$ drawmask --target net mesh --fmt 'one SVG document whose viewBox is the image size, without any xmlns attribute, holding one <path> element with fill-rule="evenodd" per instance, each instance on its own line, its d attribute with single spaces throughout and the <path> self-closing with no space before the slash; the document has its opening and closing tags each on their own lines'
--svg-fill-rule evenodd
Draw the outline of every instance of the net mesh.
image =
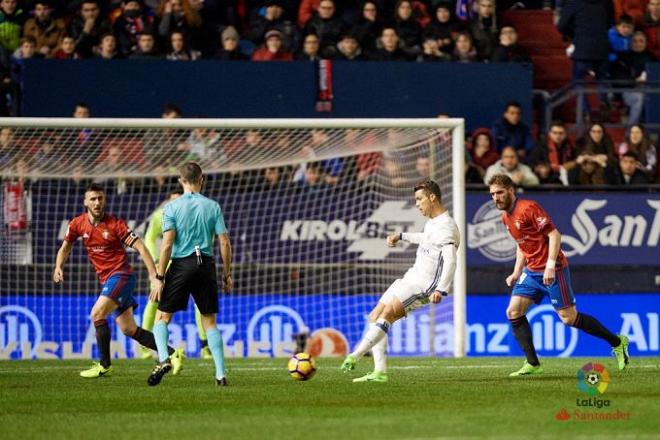
<svg viewBox="0 0 660 440">
<path fill-rule="evenodd" d="M 365 328 L 367 315 L 383 291 L 413 263 L 416 245 L 385 247 L 385 236 L 392 232 L 422 230 L 425 220 L 414 206 L 412 185 L 424 178 L 434 178 L 441 186 L 445 205 L 452 210 L 452 131 L 448 128 L 291 128 L 281 129 L 214 128 L 212 120 L 195 127 L 132 128 L 32 127 L 5 126 L 0 132 L 0 168 L 3 179 L 0 243 L 0 350 L 4 358 L 87 357 L 95 354 L 93 329 L 88 316 L 100 286 L 81 244 L 77 243 L 65 267 L 65 282 L 60 287 L 50 282 L 53 265 L 69 220 L 83 211 L 82 200 L 85 186 L 94 181 L 105 186 L 108 212 L 125 219 L 133 230 L 143 237 L 152 212 L 162 205 L 176 184 L 176 167 L 187 160 L 198 160 L 206 176 L 203 193 L 221 204 L 234 249 L 234 292 L 220 295 L 219 323 L 229 356 L 285 356 L 295 350 L 295 334 L 309 333 L 308 348 L 315 355 L 342 355 L 358 341 Z M 417 311 L 391 329 L 389 352 L 395 355 L 452 354 L 452 297 L 435 306 Z M 174 345 L 183 345 L 192 357 L 200 349 L 192 308 L 177 315 L 170 327 Z M 139 278 L 136 296 L 143 307 L 148 290 L 146 271 L 136 252 L 130 251 L 130 261 Z M 113 327 L 113 355 L 120 357 L 138 356 L 138 349 Z"/>
</svg>

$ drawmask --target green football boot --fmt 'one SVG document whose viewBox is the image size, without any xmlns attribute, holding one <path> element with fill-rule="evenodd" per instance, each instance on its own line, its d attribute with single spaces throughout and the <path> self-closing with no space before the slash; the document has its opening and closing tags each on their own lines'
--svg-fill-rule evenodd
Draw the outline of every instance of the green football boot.
<svg viewBox="0 0 660 440">
<path fill-rule="evenodd" d="M 340 368 L 344 373 L 348 372 L 354 369 L 357 362 L 357 359 L 353 356 L 349 354 L 345 359 L 342 364 Z"/>
<path fill-rule="evenodd" d="M 80 372 L 80 376 L 86 378 L 95 378 L 105 376 L 111 376 L 113 371 L 112 364 L 107 368 L 102 367 L 100 363 L 96 362 L 92 366 L 91 368 Z"/>
<path fill-rule="evenodd" d="M 185 354 L 183 349 L 176 349 L 170 357 L 170 362 L 172 366 L 172 375 L 178 375 L 183 368 L 183 362 L 185 358 Z"/>
<path fill-rule="evenodd" d="M 153 358 L 152 350 L 146 347 L 141 347 L 140 349 L 140 353 L 139 358 L 144 360 Z"/>
<path fill-rule="evenodd" d="M 624 370 L 629 362 L 629 355 L 628 351 L 629 341 L 628 337 L 622 335 L 618 335 L 621 341 L 620 344 L 612 349 L 612 352 L 615 356 L 617 360 L 619 370 Z"/>
<path fill-rule="evenodd" d="M 388 377 L 386 373 L 379 372 L 373 371 L 364 376 L 357 378 L 353 379 L 353 383 L 366 382 L 376 382 L 383 383 L 388 382 Z"/>
<path fill-rule="evenodd" d="M 213 357 L 210 348 L 207 346 L 206 346 L 201 349 L 201 359 L 208 360 L 213 359 Z"/>
<path fill-rule="evenodd" d="M 537 375 L 542 374 L 544 370 L 541 365 L 537 366 L 534 366 L 525 361 L 522 367 L 518 370 L 509 374 L 510 377 Z"/>
</svg>

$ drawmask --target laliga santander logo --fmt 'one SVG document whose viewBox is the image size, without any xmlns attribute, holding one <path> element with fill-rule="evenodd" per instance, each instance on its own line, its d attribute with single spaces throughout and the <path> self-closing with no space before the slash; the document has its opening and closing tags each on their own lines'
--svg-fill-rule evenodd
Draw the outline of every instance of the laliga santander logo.
<svg viewBox="0 0 660 440">
<path fill-rule="evenodd" d="M 592 397 L 605 392 L 610 381 L 610 377 L 609 374 L 603 365 L 599 363 L 586 363 L 577 373 L 577 386 L 578 390 Z"/>
<path fill-rule="evenodd" d="M 492 201 L 488 201 L 481 206 L 473 216 L 472 223 L 468 223 L 468 247 L 472 249 L 477 249 L 483 255 L 491 260 L 499 262 L 505 262 L 513 260 L 516 255 L 516 242 L 510 236 L 501 220 L 501 214 Z"/>
<path fill-rule="evenodd" d="M 21 306 L 11 305 L 0 308 L 0 350 L 7 350 L 11 353 L 27 344 L 31 346 L 30 357 L 35 358 L 37 347 L 41 344 L 43 335 L 40 322 L 36 315 L 29 309 Z"/>
<path fill-rule="evenodd" d="M 311 335 L 307 345 L 307 352 L 313 357 L 344 357 L 348 352 L 348 342 L 342 332 L 330 327 L 316 330 Z"/>
</svg>

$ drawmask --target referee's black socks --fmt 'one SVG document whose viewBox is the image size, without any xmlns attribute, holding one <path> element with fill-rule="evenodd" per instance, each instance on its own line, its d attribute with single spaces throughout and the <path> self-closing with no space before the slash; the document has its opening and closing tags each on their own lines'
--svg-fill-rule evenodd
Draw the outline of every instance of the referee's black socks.
<svg viewBox="0 0 660 440">
<path fill-rule="evenodd" d="M 595 318 L 589 315 L 578 312 L 575 320 L 572 325 L 574 327 L 584 331 L 589 334 L 607 341 L 612 347 L 617 347 L 621 342 L 620 338 L 611 332 L 606 328 Z"/>
<path fill-rule="evenodd" d="M 138 326 L 135 332 L 131 337 L 141 345 L 150 349 L 157 351 L 157 347 L 153 333 Z M 175 350 L 170 346 L 168 346 L 168 354 L 173 354 Z"/>
<path fill-rule="evenodd" d="M 533 342 L 531 328 L 526 316 L 524 314 L 523 316 L 516 318 L 510 320 L 514 335 L 520 347 L 526 355 L 527 362 L 533 366 L 538 366 L 540 365 Z"/>
</svg>

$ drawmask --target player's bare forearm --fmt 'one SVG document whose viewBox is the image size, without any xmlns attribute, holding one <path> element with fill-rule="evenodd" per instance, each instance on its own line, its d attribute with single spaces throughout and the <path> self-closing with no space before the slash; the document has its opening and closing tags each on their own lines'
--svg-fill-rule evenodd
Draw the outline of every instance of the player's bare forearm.
<svg viewBox="0 0 660 440">
<path fill-rule="evenodd" d="M 148 271 L 150 278 L 155 278 L 157 272 L 155 264 L 150 252 L 146 247 L 144 242 L 140 238 L 133 244 L 133 248 L 138 251 Z"/>
<path fill-rule="evenodd" d="M 557 229 L 555 229 L 548 234 L 549 246 L 548 257 L 548 261 L 556 261 L 559 254 L 561 243 L 561 235 Z"/>
<path fill-rule="evenodd" d="M 518 276 L 521 274 L 526 263 L 526 259 L 522 251 L 519 246 L 517 246 L 516 255 L 516 259 L 514 267 L 514 273 L 518 275 Z"/>
<path fill-rule="evenodd" d="M 170 260 L 172 252 L 173 245 L 176 235 L 175 230 L 169 230 L 164 232 L 162 241 L 161 245 L 159 261 L 158 266 L 158 274 L 164 275 Z"/>
<path fill-rule="evenodd" d="M 223 234 L 218 236 L 220 245 L 220 251 L 223 263 L 223 277 L 229 276 L 231 275 L 232 257 L 232 248 L 230 239 L 228 234 Z"/>
<path fill-rule="evenodd" d="M 62 245 L 58 251 L 56 259 L 55 266 L 53 273 L 53 280 L 55 283 L 59 283 L 63 281 L 63 269 L 64 265 L 69 257 L 73 247 L 73 243 L 65 240 Z"/>
</svg>

